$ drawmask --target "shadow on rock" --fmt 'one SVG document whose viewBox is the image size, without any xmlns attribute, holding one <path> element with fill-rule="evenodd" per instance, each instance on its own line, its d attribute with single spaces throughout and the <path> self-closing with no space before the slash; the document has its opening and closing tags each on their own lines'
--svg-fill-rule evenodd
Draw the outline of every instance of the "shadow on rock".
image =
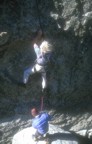
<svg viewBox="0 0 92 144">
<path fill-rule="evenodd" d="M 13 76 L 15 75 L 10 74 L 7 69 L 6 71 L 5 69 L 4 73 L 6 77 L 8 77 L 9 80 L 13 83 L 20 86 L 25 86 L 25 85 L 22 80 L 18 80 Z"/>
<path fill-rule="evenodd" d="M 2 139 L 3 133 L 4 132 L 0 131 L 0 139 Z"/>
<path fill-rule="evenodd" d="M 58 140 L 62 140 L 61 141 L 63 140 L 68 141 L 75 141 L 79 143 L 77 144 L 91 144 L 92 142 L 92 140 L 88 138 L 84 137 L 73 132 L 74 133 L 59 133 L 51 134 L 47 134 L 46 139 L 49 139 L 50 143 L 51 142 Z"/>
</svg>

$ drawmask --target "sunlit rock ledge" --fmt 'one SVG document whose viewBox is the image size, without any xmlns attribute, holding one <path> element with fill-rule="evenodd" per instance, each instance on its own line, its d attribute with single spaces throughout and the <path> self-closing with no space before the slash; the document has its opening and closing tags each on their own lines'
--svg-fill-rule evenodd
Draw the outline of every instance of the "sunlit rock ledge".
<svg viewBox="0 0 92 144">
<path fill-rule="evenodd" d="M 58 126 L 55 126 L 51 124 L 49 125 L 49 129 L 48 133 L 49 133 L 45 139 L 44 140 L 34 141 L 32 137 L 32 136 L 35 132 L 35 130 L 31 127 L 26 128 L 22 130 L 16 134 L 14 136 L 12 142 L 12 144 L 31 144 L 29 143 L 34 144 L 46 144 L 48 140 L 48 143 L 51 144 L 81 144 L 79 143 L 84 144 L 90 144 L 90 140 L 89 139 L 74 133 L 69 132 L 62 129 Z"/>
</svg>

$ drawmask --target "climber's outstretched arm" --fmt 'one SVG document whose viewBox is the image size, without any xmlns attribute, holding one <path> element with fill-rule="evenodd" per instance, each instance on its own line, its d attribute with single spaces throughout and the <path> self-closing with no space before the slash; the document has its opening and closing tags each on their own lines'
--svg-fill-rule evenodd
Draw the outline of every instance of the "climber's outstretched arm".
<svg viewBox="0 0 92 144">
<path fill-rule="evenodd" d="M 33 45 L 33 46 L 35 53 L 38 59 L 40 57 L 41 53 L 40 49 L 36 43 Z"/>
</svg>

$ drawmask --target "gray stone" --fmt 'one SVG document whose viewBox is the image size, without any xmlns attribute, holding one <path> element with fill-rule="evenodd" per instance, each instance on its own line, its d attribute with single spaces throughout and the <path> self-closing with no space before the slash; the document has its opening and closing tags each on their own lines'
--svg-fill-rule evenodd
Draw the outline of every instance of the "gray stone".
<svg viewBox="0 0 92 144">
<path fill-rule="evenodd" d="M 71 108 L 70 118 L 65 114 L 63 122 L 62 123 L 62 118 L 56 120 L 56 124 L 60 124 L 64 128 L 77 131 L 84 129 L 91 129 L 92 125 L 91 111 L 92 109 L 92 0 L 58 0 L 48 0 L 44 1 L 40 0 L 38 6 L 40 11 L 38 12 L 36 4 L 34 0 L 29 0 L 23 1 L 19 0 L 15 0 L 13 6 L 11 0 L 10 0 L 8 4 L 6 0 L 5 2 L 0 2 L 0 65 L 0 116 L 5 117 L 16 114 L 24 114 L 28 112 L 30 106 L 36 106 L 40 107 L 40 97 L 42 96 L 41 87 L 41 76 L 37 74 L 31 77 L 31 75 L 28 83 L 25 88 L 22 84 L 23 75 L 23 71 L 34 63 L 36 57 L 33 51 L 32 40 L 34 33 L 40 26 L 40 22 L 41 20 L 41 25 L 45 34 L 45 38 L 49 39 L 53 46 L 54 50 L 54 63 L 49 66 L 47 70 L 47 79 L 48 85 L 47 94 L 44 100 L 44 107 L 49 106 L 53 108 L 59 108 L 61 112 L 67 109 L 67 114 Z M 90 113 L 90 117 L 84 117 L 83 115 L 88 112 Z M 10 33 L 12 33 L 12 37 L 8 37 Z M 74 112 L 76 116 L 72 117 Z M 40 21 L 38 20 L 40 15 Z M 78 111 L 79 115 L 77 113 Z M 68 119 L 65 118 L 68 117 Z"/>
<path fill-rule="evenodd" d="M 51 144 L 79 144 L 78 139 L 77 141 L 77 137 L 76 139 L 74 135 L 74 138 L 72 135 L 72 138 L 70 132 L 65 131 L 60 128 L 59 127 L 59 126 L 50 125 L 49 128 L 49 132 L 47 133 L 51 134 L 49 136 L 49 140 Z M 16 134 L 15 135 L 13 138 L 12 144 L 21 144 L 19 143 L 24 144 L 31 144 L 29 143 L 33 144 L 37 144 L 35 143 L 40 144 L 46 144 L 46 143 L 45 141 L 41 142 L 43 141 L 34 142 L 32 138 L 32 134 L 34 134 L 34 129 L 33 131 L 32 127 L 28 128 L 27 128 L 21 131 Z"/>
<path fill-rule="evenodd" d="M 83 136 L 87 136 L 87 130 L 81 130 L 77 132 L 76 133 Z"/>
<path fill-rule="evenodd" d="M 91 106 L 92 82 L 91 73 L 92 69 L 91 67 L 92 63 L 91 38 L 92 32 L 91 23 L 92 11 L 91 9 L 92 5 L 90 0 L 86 0 L 84 3 L 80 1 L 76 0 L 68 0 L 56 1 L 58 0 L 51 1 L 47 0 L 46 2 L 40 1 L 39 4 L 41 23 L 45 34 L 45 38 L 49 39 L 53 46 L 55 54 L 54 64 L 50 65 L 48 69 L 47 75 L 48 85 L 48 90 L 47 95 L 49 95 L 49 99 L 47 98 L 49 105 L 57 107 L 61 106 L 64 108 L 72 107 L 76 104 L 76 107 L 87 107 L 89 102 Z M 38 103 L 40 96 L 42 95 L 41 90 L 41 77 L 36 75 L 31 77 L 25 89 L 22 84 L 23 74 L 24 69 L 34 63 L 36 57 L 33 51 L 32 42 L 32 37 L 34 33 L 39 27 L 39 23 L 38 12 L 36 8 L 36 5 L 34 1 L 27 0 L 22 2 L 17 3 L 17 6 L 13 5 L 14 10 L 15 8 L 15 13 L 12 11 L 11 4 L 4 4 L 5 10 L 8 9 L 6 14 L 6 12 L 2 10 L 0 21 L 0 27 L 2 31 L 0 35 L 1 40 L 1 45 L 8 43 L 9 33 L 12 33 L 12 37 L 10 37 L 8 45 L 3 45 L 2 50 L 8 50 L 4 53 L 0 52 L 0 56 L 2 56 L 0 63 L 0 92 L 1 90 L 0 96 L 1 104 L 0 108 L 2 112 L 0 113 L 4 113 L 4 112 L 8 114 L 10 111 L 6 112 L 6 105 L 12 112 L 10 113 L 16 112 L 23 113 L 23 109 L 28 110 L 26 105 L 34 100 Z M 25 108 L 22 109 L 21 106 L 25 103 Z M 8 102 L 4 101 L 8 96 Z M 17 12 L 15 7 L 20 8 Z M 86 23 L 84 22 L 87 18 L 88 20 Z M 88 104 L 85 104 L 85 100 L 88 103 Z M 25 100 L 26 95 L 28 99 Z M 19 103 L 16 105 L 16 101 Z M 60 26 L 60 28 L 57 27 Z"/>
<path fill-rule="evenodd" d="M 88 137 L 91 138 L 92 138 L 92 129 L 88 130 Z"/>
<path fill-rule="evenodd" d="M 0 32 L 0 46 L 1 46 L 7 43 L 9 39 L 10 35 L 9 32 Z"/>
<path fill-rule="evenodd" d="M 76 140 L 82 144 L 91 144 L 91 140 L 89 139 L 88 138 L 88 130 L 90 135 L 91 133 L 91 129 L 89 130 L 85 129 L 85 131 L 83 130 L 78 131 L 77 135 L 74 131 L 74 130 L 69 132 L 69 130 L 68 132 L 70 126 L 76 125 L 74 121 L 71 120 L 71 121 L 70 125 L 67 125 L 67 121 L 69 117 L 64 116 L 66 115 L 61 115 L 60 117 L 60 113 L 57 113 L 56 118 L 57 122 L 54 121 L 54 120 L 50 122 L 49 135 L 47 135 L 47 137 L 52 143 L 56 143 L 56 142 L 60 143 L 62 140 L 63 144 L 64 142 L 68 143 L 73 141 L 75 142 Z M 31 123 L 32 125 L 32 120 L 30 116 L 31 115 L 15 115 L 17 116 L 2 119 L 1 121 L 0 119 L 0 144 L 6 144 L 4 143 L 11 144 L 12 140 L 17 139 L 20 134 L 22 138 L 23 138 L 23 133 L 26 133 L 26 137 L 27 135 L 26 131 L 27 132 L 30 131 Z M 87 131 L 87 135 L 86 136 L 82 136 L 82 134 L 86 131 Z M 76 122 L 78 122 L 77 117 L 76 115 Z M 32 133 L 28 133 L 28 136 L 32 135 L 30 134 Z M 22 140 L 24 139 L 21 139 L 20 140 L 24 141 Z M 52 113 L 52 112 L 53 111 L 49 112 Z M 65 129 L 66 129 L 68 130 L 64 130 Z M 61 123 L 61 125 L 59 124 Z M 81 133 L 81 137 L 80 135 Z M 60 121 L 61 119 L 61 122 Z"/>
</svg>

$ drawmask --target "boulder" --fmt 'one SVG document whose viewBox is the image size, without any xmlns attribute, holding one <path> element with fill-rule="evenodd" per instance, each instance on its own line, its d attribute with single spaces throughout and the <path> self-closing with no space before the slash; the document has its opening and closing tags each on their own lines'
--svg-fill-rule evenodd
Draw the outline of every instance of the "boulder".
<svg viewBox="0 0 92 144">
<path fill-rule="evenodd" d="M 32 127 L 28 127 L 30 128 L 27 128 L 21 131 L 14 135 L 13 139 L 12 144 L 31 144 L 29 143 L 33 144 L 37 144 L 36 143 L 32 138 L 32 134 L 36 133 L 35 132 L 35 128 L 34 130 Z M 45 144 L 45 142 L 41 142 L 41 144 Z M 39 143 L 39 142 L 38 141 L 38 143 Z"/>
<path fill-rule="evenodd" d="M 55 126 L 51 124 L 49 126 L 49 131 L 48 133 L 50 134 L 47 134 L 46 139 L 38 141 L 39 142 L 35 142 L 32 138 L 32 136 L 35 132 L 35 131 L 32 127 L 26 128 L 22 130 L 16 134 L 14 136 L 12 142 L 12 144 L 31 144 L 29 143 L 34 144 L 46 144 L 46 140 L 48 140 L 49 143 L 54 144 L 86 144 L 86 143 L 88 144 L 89 140 L 88 141 L 84 138 L 86 137 L 83 137 L 77 134 L 66 131 L 62 129 L 58 126 Z"/>
</svg>

